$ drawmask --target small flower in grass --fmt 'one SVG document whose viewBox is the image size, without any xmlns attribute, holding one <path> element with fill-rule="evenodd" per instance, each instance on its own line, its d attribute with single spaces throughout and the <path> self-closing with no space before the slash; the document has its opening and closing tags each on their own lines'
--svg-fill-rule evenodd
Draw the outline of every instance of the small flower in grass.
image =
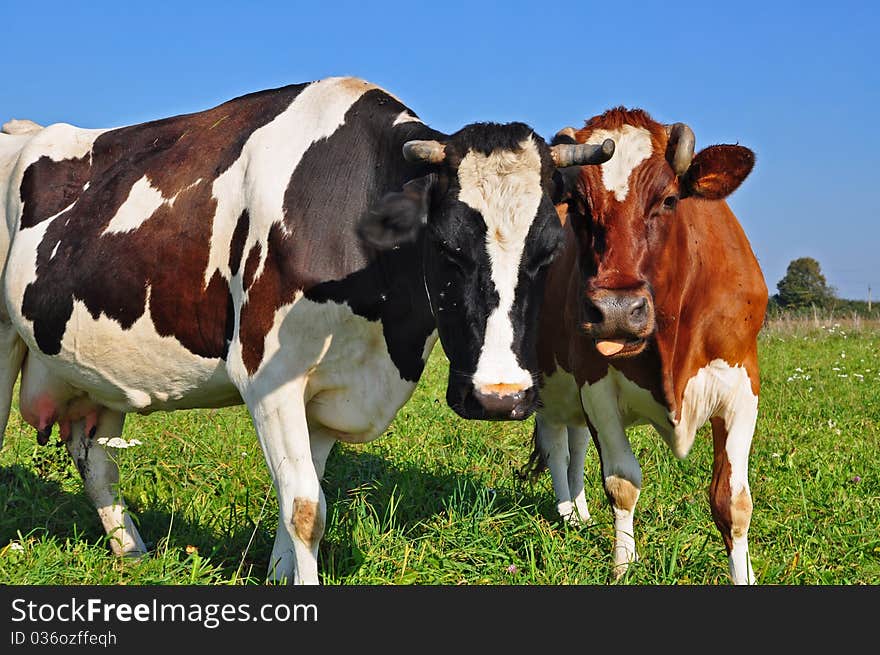
<svg viewBox="0 0 880 655">
<path fill-rule="evenodd" d="M 122 449 L 142 445 L 141 441 L 137 439 L 126 440 L 121 437 L 114 437 L 110 438 L 102 437 L 97 439 L 98 444 L 113 448 L 120 448 Z"/>
<path fill-rule="evenodd" d="M 189 554 L 198 554 L 198 549 L 196 546 L 192 545 L 187 545 L 185 549 L 186 553 Z"/>
<path fill-rule="evenodd" d="M 14 541 L 9 544 L 9 549 L 14 552 L 22 552 L 25 550 L 23 545 L 16 541 Z"/>
<path fill-rule="evenodd" d="M 506 572 L 509 574 L 514 574 L 518 573 L 518 568 L 515 564 L 511 564 L 506 568 Z"/>
<path fill-rule="evenodd" d="M 855 475 L 849 480 L 854 483 L 858 483 L 861 481 L 861 477 L 859 475 Z"/>
</svg>

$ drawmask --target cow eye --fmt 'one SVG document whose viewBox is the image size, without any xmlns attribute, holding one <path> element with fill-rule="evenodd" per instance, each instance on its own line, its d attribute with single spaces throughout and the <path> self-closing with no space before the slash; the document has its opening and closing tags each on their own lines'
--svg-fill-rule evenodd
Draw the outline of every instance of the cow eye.
<svg viewBox="0 0 880 655">
<path fill-rule="evenodd" d="M 536 254 L 530 258 L 526 267 L 526 271 L 532 276 L 536 275 L 540 270 L 550 265 L 557 255 L 559 251 L 559 248 L 552 248 Z"/>
</svg>

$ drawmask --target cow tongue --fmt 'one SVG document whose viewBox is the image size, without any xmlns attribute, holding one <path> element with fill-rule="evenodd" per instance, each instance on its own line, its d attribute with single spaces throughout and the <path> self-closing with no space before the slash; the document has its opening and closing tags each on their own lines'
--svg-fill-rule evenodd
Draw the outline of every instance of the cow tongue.
<svg viewBox="0 0 880 655">
<path fill-rule="evenodd" d="M 626 341 L 625 339 L 615 339 L 611 340 L 596 340 L 596 347 L 603 356 L 611 356 L 621 351 L 625 347 Z"/>
</svg>

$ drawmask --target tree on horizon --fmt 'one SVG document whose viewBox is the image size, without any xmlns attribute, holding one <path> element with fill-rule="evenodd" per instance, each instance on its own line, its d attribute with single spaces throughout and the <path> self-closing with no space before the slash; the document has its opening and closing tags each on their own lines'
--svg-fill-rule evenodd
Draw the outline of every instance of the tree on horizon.
<svg viewBox="0 0 880 655">
<path fill-rule="evenodd" d="M 778 293 L 776 299 L 780 306 L 788 308 L 799 308 L 812 306 L 825 307 L 836 299 L 836 290 L 828 284 L 818 261 L 810 257 L 801 257 L 790 262 L 785 275 L 777 284 Z"/>
</svg>

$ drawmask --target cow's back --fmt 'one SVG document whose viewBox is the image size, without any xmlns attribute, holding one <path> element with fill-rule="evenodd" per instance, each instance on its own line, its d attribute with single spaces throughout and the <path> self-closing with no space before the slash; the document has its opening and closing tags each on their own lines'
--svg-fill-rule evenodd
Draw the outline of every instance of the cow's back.
<svg viewBox="0 0 880 655">
<path fill-rule="evenodd" d="M 235 342 L 251 374 L 260 365 L 263 344 L 279 310 L 322 282 L 343 278 L 366 264 L 352 228 L 370 200 L 385 190 L 378 176 L 394 177 L 401 145 L 387 135 L 396 116 L 409 116 L 404 106 L 377 87 L 351 77 L 330 79 L 246 95 L 206 111 L 110 130 L 84 130 L 67 125 L 50 126 L 26 142 L 10 175 L 7 223 L 13 243 L 4 284 L 12 320 L 32 352 L 51 359 L 54 371 L 101 402 L 124 412 L 229 404 L 241 401 L 226 371 L 230 345 Z"/>
</svg>

